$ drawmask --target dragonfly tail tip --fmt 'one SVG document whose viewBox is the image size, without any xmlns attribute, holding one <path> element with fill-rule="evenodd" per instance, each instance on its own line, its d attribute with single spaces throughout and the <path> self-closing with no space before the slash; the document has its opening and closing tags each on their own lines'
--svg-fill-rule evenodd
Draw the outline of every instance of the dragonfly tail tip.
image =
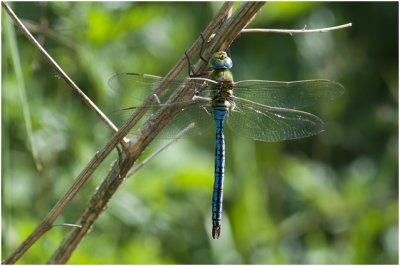
<svg viewBox="0 0 400 266">
<path fill-rule="evenodd" d="M 212 235 L 213 239 L 218 239 L 220 235 L 220 230 L 221 228 L 222 227 L 218 226 L 213 225 L 212 231 Z"/>
</svg>

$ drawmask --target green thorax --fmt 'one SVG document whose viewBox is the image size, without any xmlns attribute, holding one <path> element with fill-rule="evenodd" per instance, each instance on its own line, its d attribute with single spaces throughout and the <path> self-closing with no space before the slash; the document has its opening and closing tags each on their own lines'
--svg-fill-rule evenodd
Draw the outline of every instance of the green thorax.
<svg viewBox="0 0 400 266">
<path fill-rule="evenodd" d="M 209 75 L 209 79 L 217 81 L 228 81 L 233 82 L 233 77 L 232 72 L 228 69 L 214 69 Z"/>
<path fill-rule="evenodd" d="M 213 80 L 218 82 L 215 89 L 210 96 L 211 96 L 213 100 L 213 104 L 212 104 L 214 108 L 222 108 L 226 110 L 231 110 L 233 107 L 233 80 L 233 76 L 230 70 L 233 64 L 231 60 L 223 50 L 214 54 L 209 61 L 209 66 L 214 69 L 209 75 L 209 79 Z"/>
</svg>

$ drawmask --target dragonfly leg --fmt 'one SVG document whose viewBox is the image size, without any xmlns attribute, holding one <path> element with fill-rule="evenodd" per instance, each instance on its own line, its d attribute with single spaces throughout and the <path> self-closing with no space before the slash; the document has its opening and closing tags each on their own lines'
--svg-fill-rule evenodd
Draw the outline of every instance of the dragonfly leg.
<svg viewBox="0 0 400 266">
<path fill-rule="evenodd" d="M 197 73 L 196 74 L 192 65 L 189 57 L 187 53 L 187 51 L 185 51 L 185 56 L 188 62 L 189 77 L 196 77 L 198 76 Z"/>
<path fill-rule="evenodd" d="M 208 63 L 208 59 L 207 61 L 203 56 L 203 52 L 204 52 L 203 48 L 204 48 L 205 39 L 202 33 L 200 33 L 200 35 L 202 39 L 202 43 L 200 49 L 200 58 L 203 62 L 207 64 Z"/>
<path fill-rule="evenodd" d="M 187 51 L 185 51 L 185 56 L 188 62 L 189 68 L 189 77 L 199 77 L 209 73 L 199 73 L 195 71 L 193 65 L 192 65 L 189 57 L 187 53 Z M 202 40 L 201 46 L 200 49 L 200 53 L 199 57 L 203 62 L 207 64 L 209 62 L 203 57 L 204 49 L 205 39 L 202 33 L 201 32 L 200 36 Z"/>
</svg>

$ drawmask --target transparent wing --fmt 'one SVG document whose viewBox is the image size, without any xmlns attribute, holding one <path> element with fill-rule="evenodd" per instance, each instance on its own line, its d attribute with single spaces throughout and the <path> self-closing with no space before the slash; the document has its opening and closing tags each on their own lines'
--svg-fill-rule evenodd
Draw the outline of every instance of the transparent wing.
<svg viewBox="0 0 400 266">
<path fill-rule="evenodd" d="M 207 79 L 199 78 L 190 78 L 179 80 L 167 80 L 168 88 L 162 95 L 157 95 L 153 94 L 155 89 L 163 82 L 163 78 L 156 76 L 144 74 L 130 73 L 120 73 L 111 77 L 109 81 L 109 86 L 116 91 L 122 91 L 127 94 L 132 95 L 132 104 L 137 106 L 122 109 L 111 114 L 111 118 L 118 126 L 122 126 L 137 108 L 146 108 L 146 113 L 142 120 L 131 132 L 134 134 L 141 125 L 149 118 L 153 115 L 163 106 L 170 106 L 176 108 L 181 108 L 181 110 L 163 131 L 159 134 L 159 138 L 173 138 L 178 133 L 192 122 L 195 122 L 195 128 L 189 131 L 188 136 L 200 134 L 211 125 L 210 120 L 213 117 L 210 117 L 210 103 L 206 101 L 196 104 L 192 99 L 195 95 L 200 95 L 202 91 L 209 88 L 215 82 Z M 176 89 L 181 86 L 188 86 L 192 93 L 188 98 L 175 101 L 172 103 L 167 103 L 168 99 Z M 151 95 L 155 98 L 155 103 L 151 105 L 141 106 L 144 99 Z"/>
<path fill-rule="evenodd" d="M 253 80 L 248 80 L 236 82 L 233 91 L 235 96 L 250 100 L 259 103 L 263 105 L 284 108 L 295 109 L 306 106 L 312 105 L 325 100 L 332 100 L 338 97 L 344 93 L 344 87 L 339 83 L 327 80 L 308 80 L 288 82 L 254 80 Z"/>
<path fill-rule="evenodd" d="M 207 104 L 201 104 L 188 107 L 182 108 L 174 118 L 170 122 L 156 137 L 160 139 L 165 139 L 174 138 L 178 133 L 184 129 L 193 122 L 196 125 L 182 137 L 189 137 L 196 136 L 200 135 L 209 129 L 214 122 L 212 114 L 211 105 Z M 131 131 L 129 135 L 134 135 L 141 126 L 159 110 L 158 106 L 157 108 L 149 109 L 141 120 Z M 124 110 L 117 113 L 122 114 L 126 117 L 122 121 L 118 126 L 122 126 L 132 114 L 135 110 Z"/>
<path fill-rule="evenodd" d="M 211 111 L 211 106 L 201 105 L 203 106 L 194 106 L 182 109 L 173 119 L 160 133 L 157 138 L 173 138 L 181 131 L 194 121 L 195 127 L 186 133 L 184 137 L 191 137 L 200 135 L 208 130 L 214 123 L 213 117 Z"/>
<path fill-rule="evenodd" d="M 323 122 L 316 116 L 305 112 L 289 109 L 265 106 L 246 100 L 235 97 L 236 108 L 228 114 L 227 123 L 231 130 L 240 135 L 255 140 L 271 142 L 278 141 L 301 138 L 311 136 L 322 132 L 324 128 Z"/>
<path fill-rule="evenodd" d="M 131 97 L 133 102 L 140 103 L 149 96 L 153 95 L 157 100 L 158 104 L 165 104 L 168 99 L 177 88 L 181 86 L 191 86 L 193 93 L 190 97 L 192 97 L 200 92 L 213 86 L 216 82 L 205 78 L 192 78 L 168 80 L 164 81 L 168 88 L 164 91 L 162 95 L 154 95 L 154 91 L 163 81 L 162 77 L 145 74 L 129 73 L 119 73 L 114 75 L 109 79 L 108 83 L 111 89 L 119 93 L 123 93 L 129 97 Z M 182 101 L 187 101 L 187 99 L 182 99 Z M 174 102 L 178 104 L 178 101 Z"/>
</svg>

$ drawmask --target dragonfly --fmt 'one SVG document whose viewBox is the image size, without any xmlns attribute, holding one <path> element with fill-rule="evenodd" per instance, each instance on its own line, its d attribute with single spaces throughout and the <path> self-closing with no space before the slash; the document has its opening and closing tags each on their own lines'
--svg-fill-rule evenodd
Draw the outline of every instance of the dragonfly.
<svg viewBox="0 0 400 266">
<path fill-rule="evenodd" d="M 210 72 L 207 79 L 193 75 L 181 80 L 176 79 L 169 82 L 171 91 L 184 84 L 191 84 L 191 99 L 180 102 L 168 103 L 167 100 L 172 92 L 164 95 L 154 95 L 157 103 L 148 109 L 156 109 L 161 106 L 183 104 L 181 110 L 163 131 L 169 137 L 193 121 L 200 132 L 214 123 L 216 134 L 214 183 L 212 197 L 212 237 L 217 240 L 221 234 L 224 176 L 225 172 L 225 146 L 224 129 L 225 123 L 235 134 L 258 141 L 274 142 L 307 137 L 315 135 L 325 130 L 323 120 L 312 114 L 298 109 L 327 100 L 333 100 L 344 93 L 344 87 L 336 82 L 322 79 L 295 81 L 290 82 L 259 80 L 247 80 L 234 82 L 231 70 L 233 63 L 231 59 L 225 51 L 218 51 L 212 55 L 208 62 Z M 143 74 L 129 73 L 121 73 L 114 76 L 110 79 L 110 87 L 118 87 L 125 83 L 133 89 L 143 88 L 146 94 L 155 89 L 162 81 L 161 77 Z"/>
</svg>

